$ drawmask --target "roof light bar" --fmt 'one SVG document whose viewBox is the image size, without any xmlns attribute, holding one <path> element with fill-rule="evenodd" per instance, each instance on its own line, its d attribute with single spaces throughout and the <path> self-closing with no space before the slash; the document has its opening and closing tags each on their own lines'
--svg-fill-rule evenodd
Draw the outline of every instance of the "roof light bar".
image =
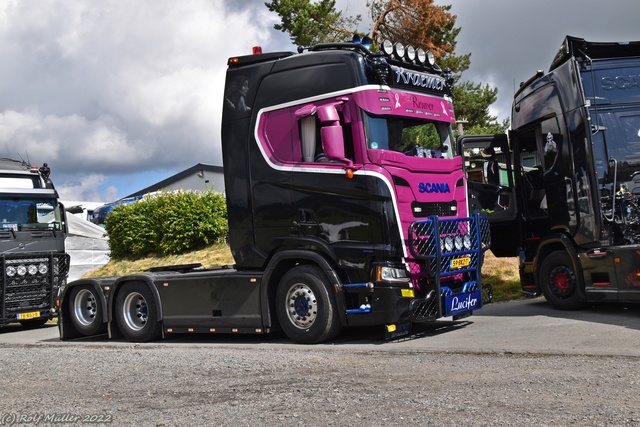
<svg viewBox="0 0 640 427">
<path fill-rule="evenodd" d="M 432 51 L 421 48 L 422 47 L 416 48 L 410 45 L 406 46 L 400 42 L 394 43 L 388 39 L 386 39 L 381 42 L 380 48 L 383 54 L 388 57 L 393 57 L 398 60 L 416 64 L 423 66 L 427 65 L 433 67 L 435 64 L 435 57 Z"/>
</svg>

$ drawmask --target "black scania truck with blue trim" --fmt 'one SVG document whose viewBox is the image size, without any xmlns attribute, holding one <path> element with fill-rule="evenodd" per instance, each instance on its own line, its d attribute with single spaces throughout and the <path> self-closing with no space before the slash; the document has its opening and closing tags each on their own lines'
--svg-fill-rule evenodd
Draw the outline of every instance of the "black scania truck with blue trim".
<svg viewBox="0 0 640 427">
<path fill-rule="evenodd" d="M 228 65 L 223 105 L 221 141 L 229 224 L 229 245 L 235 261 L 234 266 L 203 268 L 198 264 L 156 268 L 136 275 L 78 280 L 67 285 L 61 294 L 59 324 L 61 340 L 103 333 L 133 341 L 151 341 L 172 333 L 265 333 L 281 330 L 294 342 L 317 343 L 333 339 L 343 327 L 381 325 L 389 337 L 408 333 L 413 323 L 432 321 L 442 317 L 465 318 L 482 307 L 481 263 L 490 238 L 488 222 L 468 214 L 466 180 L 453 135 L 452 77 L 440 69 L 426 51 L 388 42 L 382 44 L 383 52 L 373 52 L 360 43 L 323 44 L 293 52 L 261 53 L 231 58 Z"/>
<path fill-rule="evenodd" d="M 640 302 L 640 42 L 591 42 L 567 36 L 547 73 L 540 71 L 521 85 L 514 97 L 510 135 L 477 136 L 469 135 L 459 139 L 467 167 L 471 211 L 482 211 L 491 223 L 492 250 L 496 256 L 519 256 L 522 290 L 531 295 L 543 294 L 551 305 L 560 309 L 578 309 L 587 302 Z M 502 168 L 500 182 L 488 183 L 481 171 L 494 154 Z"/>
</svg>

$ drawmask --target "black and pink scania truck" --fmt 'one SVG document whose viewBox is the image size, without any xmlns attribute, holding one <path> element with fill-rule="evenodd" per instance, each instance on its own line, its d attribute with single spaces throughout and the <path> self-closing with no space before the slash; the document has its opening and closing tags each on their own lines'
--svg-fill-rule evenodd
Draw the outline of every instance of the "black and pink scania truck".
<svg viewBox="0 0 640 427">
<path fill-rule="evenodd" d="M 361 43 L 322 44 L 292 52 L 260 53 L 232 58 L 228 61 L 222 122 L 222 146 L 229 227 L 229 243 L 236 265 L 205 269 L 196 264 L 160 268 L 137 275 L 79 280 L 69 284 L 61 294 L 60 339 L 105 333 L 133 341 L 150 341 L 171 333 L 265 333 L 281 330 L 294 342 L 317 343 L 332 339 L 345 326 L 384 325 L 388 337 L 409 333 L 412 323 L 432 321 L 442 317 L 464 318 L 482 307 L 481 262 L 491 240 L 487 221 L 468 214 L 466 179 L 453 135 L 452 77 L 435 65 L 432 54 L 386 41 L 375 54 Z"/>
</svg>

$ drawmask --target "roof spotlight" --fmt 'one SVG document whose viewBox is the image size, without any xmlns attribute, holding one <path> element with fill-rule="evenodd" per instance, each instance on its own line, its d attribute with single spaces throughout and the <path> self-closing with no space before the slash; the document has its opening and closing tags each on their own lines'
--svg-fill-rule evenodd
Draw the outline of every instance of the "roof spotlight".
<svg viewBox="0 0 640 427">
<path fill-rule="evenodd" d="M 361 43 L 366 49 L 370 49 L 371 44 L 371 40 L 368 36 L 364 36 L 362 39 Z"/>
<path fill-rule="evenodd" d="M 356 33 L 355 32 L 352 38 L 352 43 L 361 43 L 361 39 L 359 35 Z"/>
<path fill-rule="evenodd" d="M 417 49 L 416 50 L 416 57 L 418 64 L 423 65 L 425 64 L 426 60 L 426 53 L 423 48 L 419 48 Z"/>
<path fill-rule="evenodd" d="M 428 52 L 427 50 L 427 60 L 428 64 L 432 66 L 435 65 L 435 58 L 433 53 L 430 49 Z"/>
<path fill-rule="evenodd" d="M 388 56 L 392 55 L 393 51 L 393 44 L 389 39 L 386 39 L 382 42 L 381 46 L 383 53 Z"/>
<path fill-rule="evenodd" d="M 416 56 L 416 52 L 414 47 L 410 45 L 408 45 L 405 50 L 405 55 L 406 59 L 410 62 L 413 62 Z"/>
<path fill-rule="evenodd" d="M 404 57 L 405 49 L 404 45 L 400 42 L 396 42 L 394 45 L 394 51 L 396 58 L 400 60 Z"/>
</svg>

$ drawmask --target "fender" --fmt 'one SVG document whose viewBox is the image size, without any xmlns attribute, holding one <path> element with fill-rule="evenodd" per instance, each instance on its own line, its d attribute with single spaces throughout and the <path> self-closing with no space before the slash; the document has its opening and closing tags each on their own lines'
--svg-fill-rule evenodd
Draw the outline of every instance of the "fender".
<svg viewBox="0 0 640 427">
<path fill-rule="evenodd" d="M 70 321 L 67 320 L 70 315 L 68 305 L 66 302 L 66 298 L 70 291 L 76 287 L 86 285 L 91 287 L 99 298 L 102 309 L 102 322 L 106 323 L 110 320 L 106 309 L 107 305 L 107 299 L 101 285 L 104 281 L 89 278 L 87 279 L 81 279 L 68 283 L 58 298 L 60 302 L 60 312 L 58 326 L 61 340 L 65 340 L 82 337 L 81 336 Z"/>
<path fill-rule="evenodd" d="M 267 301 L 274 299 L 268 297 L 271 289 L 275 289 L 276 283 L 271 283 L 273 275 L 284 265 L 290 265 L 293 263 L 297 263 L 302 260 L 311 262 L 317 265 L 324 271 L 328 278 L 337 288 L 336 298 L 335 300 L 340 320 L 343 326 L 347 325 L 346 312 L 343 295 L 343 285 L 339 277 L 331 263 L 321 254 L 317 252 L 305 250 L 296 249 L 278 252 L 272 256 L 265 270 L 263 277 L 261 288 L 261 302 L 262 308 L 263 324 L 268 325 L 272 325 L 271 316 L 271 309 Z"/>
</svg>

